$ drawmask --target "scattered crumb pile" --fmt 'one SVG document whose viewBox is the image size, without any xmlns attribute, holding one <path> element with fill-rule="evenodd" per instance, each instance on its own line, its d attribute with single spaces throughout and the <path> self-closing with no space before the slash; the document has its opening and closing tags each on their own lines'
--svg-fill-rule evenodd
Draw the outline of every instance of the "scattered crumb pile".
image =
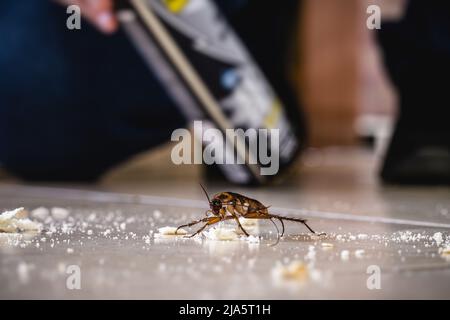
<svg viewBox="0 0 450 320">
<path fill-rule="evenodd" d="M 42 227 L 41 224 L 31 220 L 28 217 L 28 213 L 25 209 L 21 207 L 10 211 L 6 211 L 0 214 L 0 232 L 9 233 L 16 233 L 30 231 L 40 231 Z"/>
<path fill-rule="evenodd" d="M 239 237 L 237 233 L 235 228 L 219 227 L 213 227 L 206 231 L 204 231 L 204 234 L 207 239 L 212 240 L 228 241 L 233 240 L 238 240 Z"/>
<path fill-rule="evenodd" d="M 51 214 L 54 219 L 59 220 L 63 220 L 67 219 L 69 215 L 69 211 L 68 210 L 64 208 L 55 207 L 51 209 Z"/>
<path fill-rule="evenodd" d="M 247 221 L 252 220 L 256 220 L 254 219 L 246 219 L 241 221 L 242 225 L 246 224 L 246 229 L 250 234 L 248 237 L 238 232 L 237 228 L 224 225 L 220 225 L 216 227 L 212 227 L 202 232 L 202 236 L 203 234 L 207 240 L 222 241 L 231 241 L 242 240 L 251 243 L 259 243 L 261 239 L 257 236 L 251 234 L 253 233 L 259 233 L 258 224 L 253 221 L 249 222 Z M 153 234 L 155 238 L 171 238 L 179 236 L 183 236 L 188 234 L 186 230 L 182 229 L 178 229 L 177 235 L 175 232 L 177 227 L 167 226 L 166 227 L 158 228 L 158 233 Z M 201 235 L 197 235 L 199 236 L 193 237 L 198 239 Z"/>
<path fill-rule="evenodd" d="M 203 232 L 203 233 L 208 240 L 225 241 L 231 241 L 240 240 L 245 241 L 251 243 L 260 243 L 260 237 L 250 234 L 248 237 L 244 235 L 240 235 L 234 227 L 232 228 L 224 226 L 219 226 L 217 227 L 213 227 Z M 245 220 L 250 220 L 249 218 Z"/>
</svg>

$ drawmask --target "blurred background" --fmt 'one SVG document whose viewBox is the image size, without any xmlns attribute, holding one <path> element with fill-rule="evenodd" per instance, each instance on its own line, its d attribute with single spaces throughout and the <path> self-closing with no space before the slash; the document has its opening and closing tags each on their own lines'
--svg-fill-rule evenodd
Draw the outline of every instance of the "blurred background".
<svg viewBox="0 0 450 320">
<path fill-rule="evenodd" d="M 396 92 L 385 69 L 382 53 L 376 38 L 375 30 L 370 30 L 365 27 L 367 16 L 366 9 L 369 4 L 376 4 L 381 7 L 383 21 L 398 21 L 406 9 L 407 0 L 373 1 L 349 0 L 344 1 L 322 0 L 304 0 L 300 8 L 297 29 L 292 31 L 296 46 L 297 59 L 291 61 L 291 77 L 305 113 L 308 131 L 308 149 L 298 162 L 299 168 L 296 172 L 300 175 L 302 170 L 314 170 L 324 165 L 324 163 L 342 165 L 342 161 L 348 161 L 349 167 L 353 166 L 354 155 L 359 156 L 367 174 L 377 180 L 383 157 L 390 139 L 397 114 L 398 100 Z M 176 166 L 166 160 L 170 155 L 171 143 L 156 150 L 142 154 L 111 172 L 102 180 L 109 184 L 118 179 L 128 179 L 127 177 L 142 177 L 143 172 L 162 179 L 168 175 L 174 177 L 185 176 L 194 178 L 202 174 L 199 166 Z"/>
<path fill-rule="evenodd" d="M 0 142 L 0 160 L 7 169 L 1 172 L 3 179 L 13 179 L 17 176 L 39 181 L 54 180 L 89 180 L 104 172 L 100 181 L 114 183 L 115 179 L 146 180 L 154 178 L 197 177 L 203 170 L 197 166 L 175 166 L 170 160 L 171 143 L 167 142 L 173 129 L 186 125 L 176 112 L 154 110 L 165 110 L 169 100 L 152 93 L 165 91 L 160 85 L 151 84 L 148 90 L 132 89 L 138 81 L 145 83 L 151 75 L 122 34 L 104 35 L 85 23 L 80 33 L 63 30 L 52 35 L 56 23 L 64 23 L 67 16 L 63 7 L 44 0 L 41 10 L 51 18 L 44 23 L 23 5 L 5 3 L 2 8 L 3 25 L 18 33 L 5 33 L 1 40 L 6 44 L 3 50 L 3 69 L 7 68 L 0 77 L 3 84 L 2 95 L 8 97 L 1 102 L 3 138 Z M 385 52 L 381 49 L 377 31 L 366 28 L 367 7 L 373 3 L 381 7 L 382 31 L 394 25 L 402 21 L 409 2 L 405 0 L 375 1 L 349 0 L 343 1 L 321 0 L 305 0 L 297 3 L 298 12 L 293 13 L 295 23 L 287 35 L 292 40 L 290 52 L 285 54 L 285 61 L 275 63 L 288 68 L 289 77 L 305 119 L 307 148 L 294 170 L 298 175 L 303 170 L 323 165 L 330 156 L 344 159 L 351 166 L 356 151 L 362 164 L 371 163 L 367 170 L 376 181 L 385 163 L 386 155 L 399 113 L 399 94 L 386 67 Z M 444 119 L 446 102 L 438 96 L 429 103 L 441 106 L 432 108 L 441 112 L 430 117 L 426 112 L 424 121 L 441 127 L 438 140 L 431 137 L 428 141 L 405 142 L 404 137 L 399 138 L 383 179 L 396 183 L 448 183 L 450 154 L 448 150 L 449 134 L 438 119 Z M 442 27 L 443 33 L 447 32 L 446 25 L 431 24 L 424 27 L 430 34 L 420 34 L 420 43 L 431 51 L 446 43 L 446 37 L 439 38 L 436 44 L 428 40 Z M 406 109 L 417 110 L 401 135 L 406 136 L 414 130 L 419 137 L 428 135 L 417 123 L 419 108 L 406 105 Z M 424 18 L 416 17 L 421 8 L 416 1 L 411 23 L 427 21 L 441 8 L 423 5 Z M 58 71 L 46 87 L 50 88 L 62 82 L 68 84 L 56 94 L 49 96 L 40 86 L 48 76 L 46 70 Z M 390 49 L 392 73 L 407 50 L 415 51 L 414 45 Z M 34 51 L 38 38 L 46 34 L 50 35 L 39 45 L 44 48 L 31 59 L 24 52 Z M 434 146 L 433 139 L 437 141 L 438 151 L 419 153 L 419 147 Z M 244 29 L 253 24 L 251 11 L 244 14 Z M 398 159 L 398 153 L 417 160 L 411 164 Z M 118 119 L 126 119 L 132 126 L 121 128 Z M 21 9 L 24 17 L 32 17 L 30 23 L 20 23 Z M 419 54 L 420 69 L 429 57 Z M 10 47 L 20 53 L 19 58 L 8 52 Z M 234 1 L 230 7 L 243 5 L 246 1 Z M 433 92 L 425 88 L 422 96 L 432 96 Z M 407 87 L 403 92 L 413 92 L 418 86 Z M 418 66 L 417 78 L 429 76 L 420 71 Z M 409 168 L 404 172 L 397 175 L 398 167 Z M 32 68 L 18 67 L 25 61 Z M 402 30 L 407 37 L 414 33 L 412 28 L 409 33 Z M 102 86 L 103 78 L 109 78 L 108 82 Z M 85 170 L 92 164 L 92 173 Z M 27 169 L 34 166 L 47 169 Z M 404 176 L 413 176 L 410 182 Z"/>
</svg>

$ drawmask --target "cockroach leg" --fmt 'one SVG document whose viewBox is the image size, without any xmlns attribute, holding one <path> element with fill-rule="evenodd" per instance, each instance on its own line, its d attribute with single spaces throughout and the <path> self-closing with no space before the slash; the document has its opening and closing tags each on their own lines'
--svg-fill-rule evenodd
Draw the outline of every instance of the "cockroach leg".
<svg viewBox="0 0 450 320">
<path fill-rule="evenodd" d="M 282 232 L 280 236 L 281 237 L 283 237 L 285 232 L 285 227 L 284 223 L 282 219 L 278 219 L 280 222 L 282 226 Z"/>
<path fill-rule="evenodd" d="M 274 225 L 277 231 L 277 241 L 273 244 L 270 245 L 273 246 L 274 246 L 278 244 L 280 239 L 280 235 L 278 227 L 274 221 L 273 222 L 272 218 L 269 218 L 269 219 Z"/>
<path fill-rule="evenodd" d="M 204 225 L 197 231 L 191 235 L 189 236 L 184 236 L 187 238 L 191 238 L 203 231 L 209 224 L 207 223 Z"/>
<path fill-rule="evenodd" d="M 249 234 L 245 229 L 244 229 L 239 220 L 239 219 L 235 213 L 231 213 L 239 227 L 248 238 Z"/>
<path fill-rule="evenodd" d="M 209 218 L 202 218 L 204 219 L 200 219 L 187 224 L 182 225 L 178 226 L 176 230 L 175 229 L 175 234 L 177 234 L 178 230 L 181 228 L 186 227 L 190 227 L 199 223 L 203 222 L 207 222 Z"/>
<path fill-rule="evenodd" d="M 306 222 L 306 220 L 305 220 L 300 223 L 303 223 L 308 229 L 309 230 L 313 233 L 316 234 L 316 232 L 310 227 L 309 226 Z"/>
<path fill-rule="evenodd" d="M 315 234 L 317 234 L 313 229 L 308 226 L 310 225 L 307 224 L 305 219 L 297 218 L 286 217 L 272 214 L 270 214 L 269 217 L 276 218 L 280 220 L 285 220 L 290 221 L 299 222 L 306 226 L 309 231 Z M 318 234 L 319 235 L 323 235 L 325 233 L 320 233 L 322 234 Z"/>
<path fill-rule="evenodd" d="M 208 217 L 210 218 L 205 218 L 201 220 L 204 221 L 208 221 L 202 227 L 193 234 L 189 236 L 185 236 L 188 238 L 191 238 L 203 231 L 206 227 L 217 223 L 221 221 L 222 219 L 219 217 Z"/>
</svg>

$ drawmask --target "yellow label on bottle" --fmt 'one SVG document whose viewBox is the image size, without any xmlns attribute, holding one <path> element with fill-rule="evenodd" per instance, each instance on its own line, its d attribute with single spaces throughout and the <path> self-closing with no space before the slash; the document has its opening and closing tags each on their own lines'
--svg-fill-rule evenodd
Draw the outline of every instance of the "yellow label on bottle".
<svg viewBox="0 0 450 320">
<path fill-rule="evenodd" d="M 190 0 L 163 0 L 164 3 L 170 12 L 177 13 L 181 12 L 188 2 Z"/>
</svg>

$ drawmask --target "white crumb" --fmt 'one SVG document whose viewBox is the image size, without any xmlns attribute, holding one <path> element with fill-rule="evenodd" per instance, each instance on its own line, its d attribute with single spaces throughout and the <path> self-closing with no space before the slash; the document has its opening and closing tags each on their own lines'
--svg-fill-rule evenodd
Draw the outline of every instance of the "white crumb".
<svg viewBox="0 0 450 320">
<path fill-rule="evenodd" d="M 66 250 L 68 254 L 72 254 L 74 251 L 75 250 L 71 248 L 67 248 L 67 250 Z"/>
<path fill-rule="evenodd" d="M 260 238 L 256 236 L 252 235 L 251 235 L 247 237 L 246 236 L 245 240 L 250 243 L 252 244 L 256 244 L 260 243 Z"/>
<path fill-rule="evenodd" d="M 366 234 L 358 234 L 357 238 L 360 240 L 364 240 L 368 239 L 368 235 Z"/>
<path fill-rule="evenodd" d="M 350 253 L 348 250 L 342 250 L 340 254 L 341 260 L 346 261 L 349 259 Z"/>
<path fill-rule="evenodd" d="M 43 207 L 39 207 L 31 211 L 31 216 L 34 218 L 41 220 L 45 220 L 50 214 L 50 212 L 47 208 Z"/>
<path fill-rule="evenodd" d="M 335 246 L 331 243 L 328 243 L 325 242 L 321 243 L 321 245 L 324 250 L 333 248 Z"/>
<path fill-rule="evenodd" d="M 442 258 L 447 259 L 445 260 L 450 261 L 450 244 L 444 247 L 440 248 L 439 249 L 439 254 L 440 254 Z"/>
<path fill-rule="evenodd" d="M 435 234 L 434 232 L 433 239 L 435 240 L 437 245 L 439 246 L 443 241 L 442 233 L 440 232 L 436 232 Z"/>
<path fill-rule="evenodd" d="M 301 261 L 296 260 L 287 265 L 284 265 L 278 262 L 272 270 L 272 276 L 277 280 L 284 280 L 293 281 L 301 283 L 305 282 L 309 277 L 309 271 L 307 265 Z"/>
<path fill-rule="evenodd" d="M 0 232 L 11 233 L 23 232 L 28 231 L 41 231 L 41 224 L 33 221 L 27 218 L 22 218 L 28 215 L 27 211 L 23 208 L 19 208 L 12 210 L 3 212 L 0 216 Z"/>
<path fill-rule="evenodd" d="M 51 210 L 51 214 L 54 219 L 58 220 L 62 220 L 66 219 L 69 215 L 69 211 L 67 209 L 58 207 L 53 207 Z"/>
<path fill-rule="evenodd" d="M 18 214 L 25 210 L 23 207 L 20 207 L 10 211 L 6 211 L 1 214 L 0 215 L 0 224 L 7 222 L 12 219 L 17 218 Z"/>
<path fill-rule="evenodd" d="M 41 226 L 40 224 L 33 221 L 27 218 L 23 219 L 17 219 L 15 222 L 16 227 L 20 230 L 23 231 L 36 231 L 40 230 Z"/>
<path fill-rule="evenodd" d="M 207 239 L 211 240 L 228 241 L 232 240 L 236 240 L 238 239 L 238 235 L 235 229 L 233 228 L 217 227 L 219 228 L 211 228 L 203 233 L 205 235 Z"/>
<path fill-rule="evenodd" d="M 158 228 L 158 231 L 160 235 L 186 235 L 187 233 L 187 231 L 183 229 L 178 229 L 178 232 L 177 229 L 178 228 L 174 227 L 167 226 L 165 227 Z M 156 234 L 155 235 L 156 237 Z"/>
</svg>

